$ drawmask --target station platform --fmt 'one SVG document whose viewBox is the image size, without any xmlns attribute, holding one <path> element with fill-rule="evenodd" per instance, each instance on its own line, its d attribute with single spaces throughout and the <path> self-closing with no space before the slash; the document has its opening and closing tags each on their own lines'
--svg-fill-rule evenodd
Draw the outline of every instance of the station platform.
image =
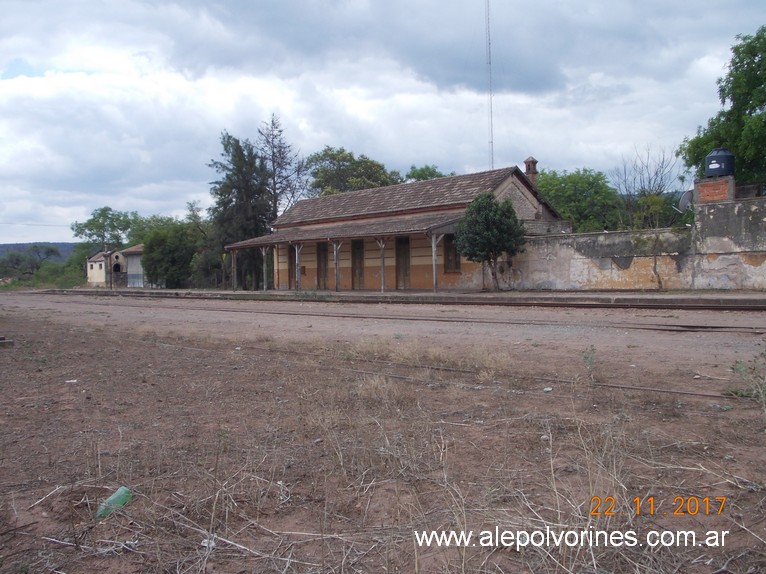
<svg viewBox="0 0 766 574">
<path fill-rule="evenodd" d="M 425 291 L 388 291 L 382 293 L 378 290 L 338 291 L 305 290 L 299 291 L 191 290 L 141 289 L 75 289 L 71 290 L 45 290 L 46 293 L 105 296 L 208 299 L 337 302 L 376 304 L 384 303 L 407 304 L 490 305 L 505 306 L 652 308 L 717 309 L 766 311 L 766 292 L 756 291 L 531 291 Z"/>
</svg>

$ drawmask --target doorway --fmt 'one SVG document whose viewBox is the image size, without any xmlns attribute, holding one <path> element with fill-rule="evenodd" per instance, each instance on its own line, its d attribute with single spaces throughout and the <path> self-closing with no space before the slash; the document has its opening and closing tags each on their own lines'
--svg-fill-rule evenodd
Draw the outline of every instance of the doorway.
<svg viewBox="0 0 766 574">
<path fill-rule="evenodd" d="M 410 285 L 410 241 L 409 237 L 397 237 L 396 242 L 396 289 L 409 289 Z"/>
<path fill-rule="evenodd" d="M 364 288 L 364 240 L 353 240 L 351 245 L 352 255 L 352 289 L 356 290 Z"/>
<path fill-rule="evenodd" d="M 328 251 L 328 243 L 317 243 L 317 289 L 320 290 L 326 290 L 327 288 Z"/>
</svg>

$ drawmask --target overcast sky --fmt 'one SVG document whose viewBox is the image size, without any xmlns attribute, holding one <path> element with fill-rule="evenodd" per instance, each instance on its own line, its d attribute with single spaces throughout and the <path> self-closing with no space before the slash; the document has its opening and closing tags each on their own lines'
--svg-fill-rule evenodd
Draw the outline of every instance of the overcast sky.
<svg viewBox="0 0 766 574">
<path fill-rule="evenodd" d="M 285 129 L 286 139 L 304 156 L 331 145 L 368 156 L 404 173 L 413 165 L 437 165 L 443 172 L 469 173 L 489 169 L 488 86 L 485 0 L 181 0 L 175 1 L 3 0 L 0 22 L 0 243 L 74 240 L 68 225 L 88 219 L 93 210 L 106 205 L 118 210 L 183 217 L 187 201 L 210 205 L 209 183 L 216 176 L 207 164 L 220 156 L 220 132 L 255 140 L 258 127 L 275 113 Z M 640 149 L 673 150 L 720 109 L 715 81 L 725 73 L 736 34 L 754 34 L 765 16 L 763 0 L 578 0 L 490 0 L 494 124 L 494 167 L 522 164 L 532 154 L 544 169 L 569 170 L 585 167 L 608 172 Z"/>
</svg>

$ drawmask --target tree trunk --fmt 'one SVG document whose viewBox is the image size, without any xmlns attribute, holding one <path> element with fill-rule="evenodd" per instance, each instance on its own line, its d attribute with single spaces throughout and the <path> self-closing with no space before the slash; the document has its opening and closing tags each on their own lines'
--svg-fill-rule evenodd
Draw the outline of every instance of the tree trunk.
<svg viewBox="0 0 766 574">
<path fill-rule="evenodd" d="M 652 250 L 653 254 L 653 266 L 652 270 L 657 282 L 657 290 L 664 290 L 664 285 L 658 267 L 658 256 L 660 252 L 662 247 L 662 243 L 658 232 L 656 231 Z"/>
<path fill-rule="evenodd" d="M 497 260 L 496 258 L 489 261 L 489 264 L 491 275 L 493 282 L 493 291 L 500 291 L 498 276 L 497 275 Z"/>
</svg>

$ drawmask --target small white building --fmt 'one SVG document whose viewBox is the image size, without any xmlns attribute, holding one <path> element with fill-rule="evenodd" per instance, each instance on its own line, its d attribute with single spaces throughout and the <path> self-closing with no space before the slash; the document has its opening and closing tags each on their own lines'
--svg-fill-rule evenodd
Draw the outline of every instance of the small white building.
<svg viewBox="0 0 766 574">
<path fill-rule="evenodd" d="M 90 257 L 87 262 L 87 283 L 88 287 L 113 289 L 114 288 L 135 287 L 144 288 L 144 273 L 141 259 L 143 252 L 143 243 L 122 250 L 108 251 L 101 251 Z"/>
<path fill-rule="evenodd" d="M 107 252 L 102 251 L 95 254 L 87 260 L 87 281 L 88 287 L 107 287 L 107 274 L 108 260 L 109 256 Z"/>
</svg>

